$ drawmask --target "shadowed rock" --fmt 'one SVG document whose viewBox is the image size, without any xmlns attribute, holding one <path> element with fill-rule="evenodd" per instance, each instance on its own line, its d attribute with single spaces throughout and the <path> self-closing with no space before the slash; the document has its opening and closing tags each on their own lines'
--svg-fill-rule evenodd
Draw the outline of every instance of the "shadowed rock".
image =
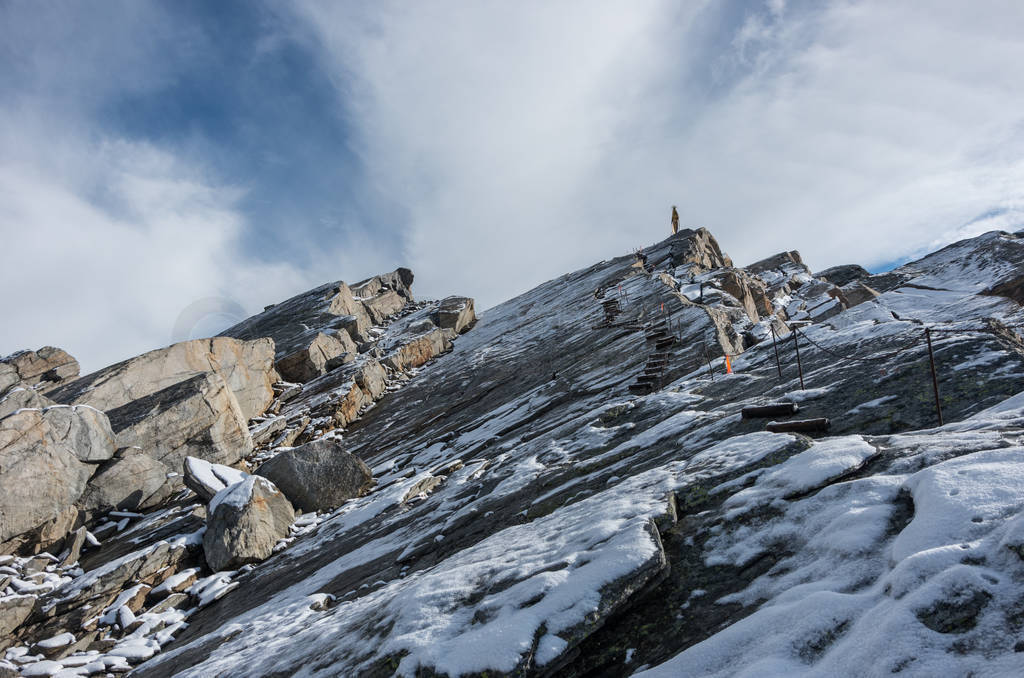
<svg viewBox="0 0 1024 678">
<path fill-rule="evenodd" d="M 353 498 L 361 495 L 372 487 L 373 479 L 370 470 L 362 460 L 345 450 L 340 442 L 329 439 L 319 439 L 298 447 L 283 451 L 257 469 L 256 474 L 270 479 L 291 501 L 293 505 L 305 512 L 319 511 L 336 507 Z"/>
<path fill-rule="evenodd" d="M 86 490 L 78 503 L 79 507 L 91 514 L 116 509 L 130 511 L 143 510 L 154 507 L 170 495 L 172 486 L 168 481 L 168 467 L 138 449 L 127 449 L 119 452 L 119 457 L 106 462 L 90 480 Z"/>
<path fill-rule="evenodd" d="M 232 393 L 217 373 L 211 372 L 198 375 L 111 410 L 107 412 L 119 447 L 138 447 L 170 469 L 180 469 L 186 456 L 194 456 L 217 463 L 233 464 L 252 451 L 252 441 L 246 425 L 246 419 Z"/>
<path fill-rule="evenodd" d="M 847 264 L 829 268 L 814 274 L 815 278 L 823 278 L 836 286 L 843 287 L 853 282 L 862 280 L 870 276 L 870 272 L 859 265 L 853 264 Z"/>
</svg>

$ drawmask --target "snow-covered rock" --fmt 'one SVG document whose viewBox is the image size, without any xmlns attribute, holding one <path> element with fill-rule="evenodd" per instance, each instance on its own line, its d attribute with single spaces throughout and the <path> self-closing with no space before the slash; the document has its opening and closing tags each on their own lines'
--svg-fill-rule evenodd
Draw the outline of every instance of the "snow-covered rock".
<svg viewBox="0 0 1024 678">
<path fill-rule="evenodd" d="M 258 476 L 249 476 L 241 481 L 218 492 L 210 502 L 208 524 L 202 541 L 207 563 L 215 571 L 226 570 L 261 561 L 270 556 L 277 541 L 288 534 L 288 530 L 294 520 L 294 511 L 287 498 L 268 479 Z"/>
</svg>

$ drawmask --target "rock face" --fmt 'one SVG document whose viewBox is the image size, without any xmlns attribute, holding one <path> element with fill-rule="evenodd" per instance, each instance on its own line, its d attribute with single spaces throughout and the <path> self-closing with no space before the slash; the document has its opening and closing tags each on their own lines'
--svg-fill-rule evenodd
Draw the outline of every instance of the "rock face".
<svg viewBox="0 0 1024 678">
<path fill-rule="evenodd" d="M 90 480 L 84 493 L 77 503 L 86 513 L 94 514 L 111 510 L 136 511 L 152 508 L 167 498 L 171 493 L 171 484 L 168 479 L 169 468 L 140 450 L 130 448 L 118 451 L 118 457 L 104 463 Z"/>
<path fill-rule="evenodd" d="M 251 341 L 240 341 L 225 337 L 200 339 L 178 343 L 166 348 L 153 351 L 103 369 L 70 382 L 53 391 L 49 397 L 58 402 L 68 404 L 87 404 L 104 411 L 110 411 L 192 379 L 197 376 L 215 373 L 226 384 L 236 401 L 245 422 L 263 412 L 273 399 L 272 384 L 278 379 L 273 367 L 274 345 L 270 339 L 261 338 Z"/>
<path fill-rule="evenodd" d="M 0 359 L 0 365 L 6 365 L 16 373 L 18 381 L 30 386 L 42 384 L 41 390 L 45 391 L 79 375 L 79 363 L 64 350 L 48 345 L 36 351 L 22 351 Z M 10 376 L 3 376 L 4 369 L 0 366 L 0 394 L 3 394 L 5 381 L 12 385 Z"/>
<path fill-rule="evenodd" d="M 56 404 L 32 388 L 18 387 L 12 389 L 4 396 L 0 397 L 0 419 L 9 415 L 20 409 L 31 408 L 42 409 Z"/>
<path fill-rule="evenodd" d="M 709 236 L 690 231 L 648 248 L 646 269 L 627 255 L 567 274 L 488 311 L 465 336 L 440 326 L 439 307 L 408 304 L 384 326 L 369 329 L 360 356 L 298 387 L 281 383 L 275 410 L 291 434 L 314 440 L 342 424 L 345 447 L 375 470 L 376 485 L 338 511 L 303 514 L 267 561 L 233 574 L 202 572 L 185 593 L 191 572 L 165 587 L 195 601 L 234 586 L 218 603 L 192 611 L 167 652 L 135 669 L 140 678 L 173 675 L 286 675 L 313 670 L 328 676 L 675 676 L 778 672 L 778 666 L 819 675 L 845 675 L 853 665 L 916 675 L 1010 675 L 1018 664 L 1020 582 L 1024 464 L 1022 460 L 1024 345 L 1009 326 L 1024 322 L 1024 314 L 1012 298 L 979 294 L 1020 274 L 1017 236 L 999 235 L 905 267 L 889 281 L 861 281 L 881 294 L 855 307 L 849 291 L 814 277 L 794 254 L 776 258 L 760 272 L 735 273 Z M 766 421 L 739 416 L 748 406 L 798 401 L 801 418 L 831 417 L 832 432 L 811 437 L 765 432 Z M 947 426 L 936 430 L 923 322 L 974 328 L 986 317 L 998 319 L 983 332 L 944 332 L 933 337 Z M 194 521 L 176 529 L 139 526 L 83 557 L 85 569 L 110 544 L 196 534 Z M 380 279 L 348 298 L 323 296 L 317 306 L 348 305 L 386 290 Z M 741 286 L 761 289 L 772 311 L 749 314 Z M 342 316 L 326 314 L 306 324 L 313 337 Z M 798 336 L 781 320 L 789 315 L 804 319 Z M 282 451 L 271 441 L 251 461 Z M 794 343 L 800 348 L 803 382 L 798 374 Z M 256 505 L 251 489 L 237 505 Z"/>
<path fill-rule="evenodd" d="M 231 391 L 217 372 L 208 372 L 197 375 L 109 410 L 110 423 L 119 447 L 138 447 L 169 469 L 181 469 L 186 456 L 195 456 L 217 463 L 233 465 L 253 449 L 245 417 Z"/>
<path fill-rule="evenodd" d="M 221 491 L 211 501 L 209 518 L 203 541 L 203 547 L 207 562 L 214 571 L 234 569 L 250 563 L 260 562 L 270 556 L 277 541 L 287 535 L 289 528 L 294 521 L 294 511 L 287 499 L 268 479 L 258 476 L 249 476 L 244 480 Z"/>
<path fill-rule="evenodd" d="M 308 345 L 302 347 L 278 360 L 275 365 L 277 370 L 285 380 L 296 382 L 306 382 L 324 374 L 328 369 L 328 364 L 334 364 L 335 359 L 342 358 L 344 362 L 350 362 L 355 359 L 358 349 L 346 331 L 338 329 L 329 335 L 321 332 L 316 334 Z"/>
<path fill-rule="evenodd" d="M 0 395 L 1 397 L 21 381 L 16 368 L 11 364 L 0 362 Z"/>
<path fill-rule="evenodd" d="M 50 535 L 54 541 L 63 537 L 70 525 L 66 525 L 66 514 L 85 489 L 87 482 L 96 470 L 96 464 L 111 458 L 114 453 L 114 438 L 107 417 L 101 412 L 86 406 L 20 410 L 0 420 L 0 476 L 3 480 L 3 490 L 0 494 L 0 544 L 55 520 L 68 528 Z"/>
<path fill-rule="evenodd" d="M 269 479 L 285 494 L 294 506 L 305 512 L 318 511 L 334 508 L 355 497 L 361 496 L 373 486 L 373 479 L 370 470 L 362 460 L 345 450 L 340 442 L 329 439 L 320 439 L 282 452 L 258 468 L 255 473 Z"/>
<path fill-rule="evenodd" d="M 411 289 L 414 278 L 413 272 L 407 268 L 399 268 L 392 272 L 376 276 L 360 282 L 353 286 L 354 293 L 361 298 L 375 297 L 385 290 L 393 290 L 408 301 L 413 301 Z"/>
<path fill-rule="evenodd" d="M 403 345 L 384 359 L 383 363 L 392 369 L 400 372 L 421 366 L 434 357 L 450 350 L 452 346 L 451 339 L 454 332 L 450 330 L 435 329 Z"/>
<path fill-rule="evenodd" d="M 458 333 L 466 331 L 476 320 L 473 299 L 465 297 L 453 296 L 441 301 L 438 312 L 438 326 L 443 329 L 451 329 Z"/>
<path fill-rule="evenodd" d="M 843 287 L 851 283 L 862 280 L 870 276 L 870 272 L 858 265 L 854 264 L 848 264 L 829 268 L 814 274 L 815 278 L 823 278 L 836 286 Z"/>
<path fill-rule="evenodd" d="M 792 251 L 782 252 L 758 261 L 745 267 L 748 272 L 755 274 L 760 274 L 775 269 L 785 269 L 795 267 L 809 271 L 803 263 L 800 253 L 793 249 Z"/>
<path fill-rule="evenodd" d="M 412 299 L 410 288 L 413 279 L 412 272 L 407 269 L 399 269 L 392 273 L 370 278 L 351 288 L 342 281 L 329 283 L 267 308 L 264 312 L 224 331 L 223 336 L 251 339 L 268 336 L 275 341 L 277 368 L 286 379 L 304 383 L 323 375 L 329 370 L 354 359 L 359 346 L 371 341 L 369 331 L 372 326 L 381 324 L 402 310 Z"/>
<path fill-rule="evenodd" d="M 14 595 L 0 598 L 0 651 L 13 643 L 13 631 L 19 627 L 28 617 L 32 611 L 36 600 L 34 596 L 26 595 Z"/>
</svg>

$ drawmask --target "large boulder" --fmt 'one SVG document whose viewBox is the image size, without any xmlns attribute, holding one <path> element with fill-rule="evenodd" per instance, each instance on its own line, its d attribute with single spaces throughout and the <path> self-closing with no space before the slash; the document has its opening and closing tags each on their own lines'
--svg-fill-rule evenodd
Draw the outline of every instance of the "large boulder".
<svg viewBox="0 0 1024 678">
<path fill-rule="evenodd" d="M 253 445 L 247 426 L 247 420 L 231 390 L 217 372 L 206 372 L 192 377 L 108 411 L 111 426 L 116 436 L 117 447 L 138 447 L 169 469 L 181 469 L 186 457 L 192 456 L 227 465 L 235 463 L 252 451 Z M 174 485 L 180 487 L 180 476 Z"/>
<path fill-rule="evenodd" d="M 339 442 L 331 439 L 318 439 L 301 446 L 283 451 L 257 469 L 255 473 L 269 479 L 282 490 L 295 506 L 305 512 L 319 511 L 339 506 L 345 502 L 368 491 L 373 485 L 372 472 L 360 458 L 346 451 Z"/>
<path fill-rule="evenodd" d="M 291 353 L 278 359 L 275 366 L 282 377 L 291 382 L 305 383 L 326 373 L 330 366 L 336 365 L 336 358 L 343 362 L 349 362 L 355 359 L 359 349 L 346 331 L 332 331 L 328 334 L 318 332 L 308 344 L 300 347 Z"/>
<path fill-rule="evenodd" d="M 275 349 L 273 340 L 264 338 L 251 341 L 241 341 L 228 337 L 191 340 L 153 351 L 103 369 L 70 382 L 52 391 L 49 395 L 55 401 L 68 404 L 88 404 L 107 412 L 204 374 L 216 373 L 230 389 L 246 421 L 264 412 L 273 400 L 272 384 L 278 380 L 273 367 Z"/>
<path fill-rule="evenodd" d="M 456 333 L 462 333 L 470 328 L 476 319 L 473 299 L 468 297 L 450 296 L 441 301 L 438 310 L 438 321 L 440 327 L 453 329 Z"/>
<path fill-rule="evenodd" d="M 0 359 L 0 363 L 5 364 L 16 371 L 19 381 L 27 385 L 43 384 L 43 390 L 79 376 L 79 362 L 63 349 L 47 346 L 36 351 L 24 350 Z M 0 376 L 0 393 L 3 389 L 2 378 Z"/>
<path fill-rule="evenodd" d="M 162 463 L 137 449 L 129 448 L 118 452 L 118 456 L 102 465 L 96 475 L 91 478 L 84 493 L 78 502 L 78 506 L 90 515 L 115 509 L 130 511 L 143 510 L 154 507 L 170 495 L 172 486 L 168 478 L 169 469 Z"/>
<path fill-rule="evenodd" d="M 55 540 L 62 538 L 71 525 L 67 521 L 69 510 L 82 494 L 98 463 L 109 459 L 115 454 L 114 436 L 107 418 L 102 412 L 87 406 L 57 406 L 44 409 L 22 409 L 0 420 L 0 476 L 3 480 L 3 490 L 0 494 L 0 543 L 8 542 L 22 534 L 55 521 L 61 523 L 64 534 L 50 535 Z M 0 547 L 0 551 L 13 550 L 8 547 Z"/>
<path fill-rule="evenodd" d="M 203 545 L 207 562 L 214 571 L 234 569 L 250 563 L 260 562 L 270 556 L 277 541 L 288 535 L 289 528 L 294 521 L 294 510 L 286 497 L 268 479 L 258 476 L 249 476 L 242 481 L 220 491 L 210 503 L 209 514 Z"/>
</svg>

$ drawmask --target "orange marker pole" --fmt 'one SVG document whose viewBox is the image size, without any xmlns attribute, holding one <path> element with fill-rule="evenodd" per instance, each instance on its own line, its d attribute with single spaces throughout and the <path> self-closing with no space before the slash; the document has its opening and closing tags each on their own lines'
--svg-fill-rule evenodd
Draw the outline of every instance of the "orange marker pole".
<svg viewBox="0 0 1024 678">
<path fill-rule="evenodd" d="M 726 372 L 727 374 L 731 374 L 732 372 L 730 356 L 729 355 L 725 355 L 725 360 Z"/>
</svg>

